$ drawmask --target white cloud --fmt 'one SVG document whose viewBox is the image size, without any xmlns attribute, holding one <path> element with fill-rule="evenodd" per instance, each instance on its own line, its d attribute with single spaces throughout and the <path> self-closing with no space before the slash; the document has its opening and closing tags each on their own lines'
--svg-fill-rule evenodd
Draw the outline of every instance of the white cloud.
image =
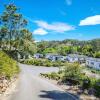
<svg viewBox="0 0 100 100">
<path fill-rule="evenodd" d="M 33 34 L 38 35 L 45 35 L 49 33 L 45 30 L 41 28 L 39 28 L 35 30 L 34 29 Z"/>
<path fill-rule="evenodd" d="M 72 26 L 65 23 L 59 22 L 57 22 L 49 24 L 48 23 L 44 21 L 39 20 L 34 22 L 41 28 L 47 30 L 56 32 L 61 33 L 68 31 L 73 30 L 76 28 Z"/>
<path fill-rule="evenodd" d="M 91 16 L 86 18 L 82 20 L 81 19 L 79 26 L 90 25 L 95 25 L 100 24 L 100 15 L 94 15 L 96 16 Z"/>
<path fill-rule="evenodd" d="M 67 5 L 70 5 L 68 6 L 72 5 L 72 0 L 66 0 Z"/>
</svg>

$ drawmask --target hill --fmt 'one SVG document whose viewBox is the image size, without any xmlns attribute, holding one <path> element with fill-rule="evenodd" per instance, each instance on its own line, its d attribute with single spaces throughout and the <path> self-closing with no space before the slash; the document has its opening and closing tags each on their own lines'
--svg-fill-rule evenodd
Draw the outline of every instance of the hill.
<svg viewBox="0 0 100 100">
<path fill-rule="evenodd" d="M 61 41 L 44 41 L 38 42 L 36 43 L 37 47 L 37 53 L 44 53 L 42 54 L 49 53 L 57 53 L 63 55 L 65 55 L 71 53 L 83 54 L 89 56 L 94 57 L 98 57 L 96 58 L 100 57 L 100 38 L 97 39 L 96 39 L 85 41 L 81 41 L 72 39 L 68 39 Z"/>
</svg>

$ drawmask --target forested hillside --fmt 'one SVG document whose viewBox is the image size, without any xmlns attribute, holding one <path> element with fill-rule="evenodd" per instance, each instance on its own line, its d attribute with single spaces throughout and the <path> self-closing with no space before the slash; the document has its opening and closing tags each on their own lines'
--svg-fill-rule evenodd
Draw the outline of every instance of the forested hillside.
<svg viewBox="0 0 100 100">
<path fill-rule="evenodd" d="M 64 55 L 71 53 L 83 54 L 89 56 L 98 58 L 99 56 L 100 58 L 100 39 L 98 38 L 99 39 L 95 39 L 86 41 L 82 41 L 70 39 L 68 39 L 61 41 L 45 41 L 37 42 L 37 52 L 40 53 L 44 53 L 42 54 L 49 53 L 55 53 L 59 54 Z"/>
</svg>

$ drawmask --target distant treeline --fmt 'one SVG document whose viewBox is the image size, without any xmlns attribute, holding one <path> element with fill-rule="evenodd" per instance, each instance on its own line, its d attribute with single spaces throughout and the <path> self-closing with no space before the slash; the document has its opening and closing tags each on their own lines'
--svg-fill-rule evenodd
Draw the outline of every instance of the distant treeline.
<svg viewBox="0 0 100 100">
<path fill-rule="evenodd" d="M 42 54 L 51 53 L 56 53 L 62 55 L 64 55 L 72 53 L 82 54 L 85 55 L 98 58 L 100 57 L 100 38 L 97 39 L 96 39 L 85 41 L 81 41 L 72 39 L 68 39 L 61 41 L 43 41 L 35 43 L 37 44 L 37 53 L 44 53 Z"/>
</svg>

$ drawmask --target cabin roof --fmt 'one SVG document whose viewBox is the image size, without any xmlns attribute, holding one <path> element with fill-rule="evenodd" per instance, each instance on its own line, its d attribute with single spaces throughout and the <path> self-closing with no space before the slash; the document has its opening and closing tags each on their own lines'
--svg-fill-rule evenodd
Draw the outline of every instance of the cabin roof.
<svg viewBox="0 0 100 100">
<path fill-rule="evenodd" d="M 96 62 L 100 62 L 100 58 L 96 58 L 88 57 L 87 60 L 96 61 Z"/>
<path fill-rule="evenodd" d="M 88 57 L 84 55 L 72 54 L 71 54 L 66 55 L 73 58 L 77 57 L 75 58 L 84 58 Z"/>
</svg>

